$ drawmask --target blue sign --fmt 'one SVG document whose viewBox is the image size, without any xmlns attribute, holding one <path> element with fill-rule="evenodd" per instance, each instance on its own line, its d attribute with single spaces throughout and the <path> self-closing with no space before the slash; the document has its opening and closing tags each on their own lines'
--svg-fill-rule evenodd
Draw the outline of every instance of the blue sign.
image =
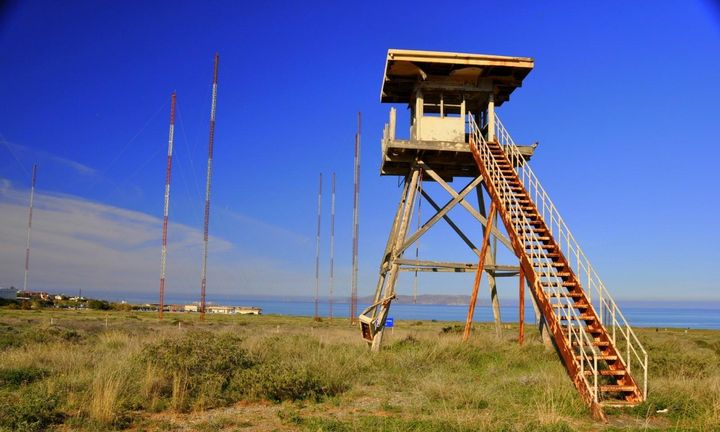
<svg viewBox="0 0 720 432">
<path fill-rule="evenodd" d="M 389 317 L 386 319 L 385 326 L 389 328 L 395 327 L 394 326 L 394 319 L 393 317 Z"/>
</svg>

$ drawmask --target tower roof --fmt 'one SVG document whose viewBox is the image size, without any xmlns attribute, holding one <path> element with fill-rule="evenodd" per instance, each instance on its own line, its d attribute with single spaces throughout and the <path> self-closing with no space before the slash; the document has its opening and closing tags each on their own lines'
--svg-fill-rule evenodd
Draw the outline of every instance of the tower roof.
<svg viewBox="0 0 720 432">
<path fill-rule="evenodd" d="M 533 58 L 447 52 L 389 49 L 387 55 L 384 78 L 381 93 L 381 103 L 410 103 L 417 84 L 424 82 L 434 82 L 460 90 L 464 88 L 469 90 L 476 89 L 483 82 L 492 82 L 496 105 L 500 105 L 509 99 L 510 94 L 521 85 L 523 80 L 534 67 Z"/>
</svg>

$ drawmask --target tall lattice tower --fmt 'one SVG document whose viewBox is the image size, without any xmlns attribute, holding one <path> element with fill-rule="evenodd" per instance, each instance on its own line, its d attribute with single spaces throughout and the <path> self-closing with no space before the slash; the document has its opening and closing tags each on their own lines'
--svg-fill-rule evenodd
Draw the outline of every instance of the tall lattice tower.
<svg viewBox="0 0 720 432">
<path fill-rule="evenodd" d="M 393 299 L 399 274 L 403 271 L 476 272 L 464 338 L 469 337 L 479 281 L 483 273 L 487 273 L 497 334 L 501 329 L 495 278 L 518 276 L 521 299 L 527 284 L 539 318 L 553 342 L 576 388 L 597 417 L 603 418 L 602 406 L 633 405 L 645 400 L 647 392 L 647 354 L 530 167 L 529 162 L 536 145 L 516 145 L 494 110 L 507 101 L 535 65 L 531 58 L 392 49 L 388 51 L 381 94 L 381 102 L 406 105 L 410 111 L 409 139 L 396 138 L 396 110 L 393 106 L 383 132 L 381 175 L 402 176 L 405 181 L 382 259 L 373 303 L 360 314 L 362 336 L 375 352 L 381 348 L 384 328 Z M 403 253 L 440 220 L 446 221 L 478 259 L 477 264 L 409 259 Z M 478 248 L 474 234 L 465 234 L 447 213 L 458 205 L 466 209 L 483 227 L 482 243 Z M 436 211 L 415 232 L 409 233 L 416 200 L 422 197 Z M 421 186 L 425 182 L 435 182 L 450 195 L 450 200 L 442 206 Z M 498 241 L 518 259 L 515 265 L 501 265 L 496 262 Z M 474 206 L 468 198 L 472 192 L 478 197 Z M 504 233 L 492 220 L 502 221 Z"/>
</svg>

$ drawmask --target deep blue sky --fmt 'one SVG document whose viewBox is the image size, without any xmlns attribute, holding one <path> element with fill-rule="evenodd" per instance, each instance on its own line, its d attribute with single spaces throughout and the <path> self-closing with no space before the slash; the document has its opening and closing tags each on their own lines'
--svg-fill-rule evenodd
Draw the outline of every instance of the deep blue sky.
<svg viewBox="0 0 720 432">
<path fill-rule="evenodd" d="M 398 194 L 397 179 L 379 177 L 380 135 L 390 106 L 379 104 L 379 92 L 387 48 L 401 48 L 528 56 L 535 58 L 535 69 L 499 113 L 518 142 L 541 141 L 532 165 L 609 287 L 621 298 L 718 298 L 718 284 L 712 270 L 719 259 L 718 202 L 716 156 L 720 125 L 720 17 L 712 2 L 479 2 L 456 3 L 386 2 L 72 2 L 17 2 L 5 10 L 0 26 L 0 139 L 0 176 L 6 196 L 2 223 L 21 231 L 25 221 L 21 208 L 32 162 L 40 162 L 38 207 L 43 208 L 43 197 L 70 200 L 60 213 L 84 212 L 79 221 L 100 209 L 114 208 L 102 220 L 123 224 L 121 209 L 161 217 L 169 94 L 176 89 L 180 113 L 177 125 L 171 220 L 193 230 L 201 228 L 212 57 L 217 50 L 221 55 L 211 233 L 225 246 L 211 255 L 210 292 L 304 294 L 312 293 L 317 173 L 338 172 L 337 237 L 338 293 L 346 293 L 349 279 L 352 196 L 352 150 L 356 111 L 363 111 L 361 226 L 361 294 L 370 293 Z M 159 231 L 157 237 L 139 235 L 132 247 L 145 248 L 154 261 L 130 287 L 116 281 L 125 277 L 119 269 L 93 272 L 84 279 L 87 288 L 120 290 L 153 292 L 159 269 Z M 58 263 L 38 249 L 32 272 L 38 288 L 72 287 L 82 283 L 61 275 L 68 264 L 82 271 L 82 262 Z M 0 285 L 18 284 L 22 280 L 23 232 L 3 238 L 4 257 Z M 420 258 L 472 259 L 461 244 L 442 232 L 421 244 Z M 452 275 L 422 279 L 421 293 L 468 293 L 469 278 Z M 175 275 L 171 249 L 169 287 L 194 293 L 200 277 L 195 270 Z M 102 256 L 90 240 L 99 236 L 76 227 L 66 234 Z M 199 245 L 188 239 L 188 262 L 199 263 Z M 328 211 L 324 213 L 323 271 L 326 275 Z M 38 217 L 38 244 L 50 244 L 52 231 L 42 238 L 43 216 Z M 99 241 L 115 253 L 126 248 L 105 237 Z M 412 279 L 405 276 L 399 287 L 406 294 Z M 127 273 L 135 273 L 128 249 Z M 122 253 L 106 261 L 124 261 Z"/>
</svg>

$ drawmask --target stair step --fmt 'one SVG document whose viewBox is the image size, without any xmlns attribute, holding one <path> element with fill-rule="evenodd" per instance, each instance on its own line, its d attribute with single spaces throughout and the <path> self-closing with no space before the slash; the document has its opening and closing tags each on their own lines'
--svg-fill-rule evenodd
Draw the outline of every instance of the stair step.
<svg viewBox="0 0 720 432">
<path fill-rule="evenodd" d="M 527 218 L 525 219 L 512 219 L 512 223 L 515 224 L 520 224 L 539 225 L 543 225 L 542 221 L 531 218 Z"/>
<path fill-rule="evenodd" d="M 611 344 L 607 341 L 594 340 L 592 343 L 593 346 L 598 347 L 607 347 Z M 579 346 L 578 345 L 578 343 L 574 341 L 573 341 L 572 345 L 575 347 Z"/>
<path fill-rule="evenodd" d="M 618 355 L 600 355 L 596 356 L 598 360 L 609 360 L 614 361 L 618 359 Z M 576 355 L 576 360 L 582 360 L 584 356 Z M 592 359 L 592 356 L 588 355 L 587 357 L 591 359 Z"/>
<path fill-rule="evenodd" d="M 596 319 L 595 315 L 589 314 L 582 314 L 577 316 L 577 319 L 585 321 L 595 321 Z M 560 320 L 567 320 L 570 318 L 575 319 L 575 317 L 562 316 L 561 315 Z"/>
<path fill-rule="evenodd" d="M 569 292 L 571 293 L 546 293 L 547 296 L 551 298 L 566 298 L 564 297 L 573 298 L 582 298 L 582 293 L 575 293 Z"/>
<path fill-rule="evenodd" d="M 539 261 L 533 261 L 533 266 L 539 266 L 537 267 L 544 266 L 549 266 L 559 268 L 563 268 L 567 267 L 565 263 L 550 261 L 541 262 Z"/>
<path fill-rule="evenodd" d="M 537 275 L 540 277 L 570 277 L 572 274 L 569 272 L 556 272 L 556 273 L 548 275 L 543 274 Z"/>
<path fill-rule="evenodd" d="M 529 254 L 544 254 L 555 253 L 549 251 L 553 251 L 557 249 L 557 245 L 553 243 L 529 243 L 525 248 L 525 252 Z"/>
<path fill-rule="evenodd" d="M 561 286 L 566 287 L 573 287 L 577 285 L 576 282 L 570 281 L 555 282 L 547 281 L 540 281 L 541 285 L 546 286 L 550 286 L 557 287 Z M 572 295 L 568 292 L 567 296 L 572 297 L 580 297 L 583 295 L 580 293 L 576 293 L 576 295 Z"/>
<path fill-rule="evenodd" d="M 589 305 L 584 303 L 572 303 L 569 305 L 573 308 L 580 309 L 585 309 L 589 308 Z M 568 305 L 569 304 L 563 304 L 557 303 L 552 305 L 553 308 L 560 309 L 567 309 Z"/>
<path fill-rule="evenodd" d="M 609 399 L 607 400 L 600 401 L 600 405 L 603 407 L 611 407 L 620 408 L 633 407 L 638 405 L 641 401 L 633 401 L 621 400 Z"/>
<path fill-rule="evenodd" d="M 539 228 L 524 228 L 518 231 L 521 231 L 519 232 L 534 233 L 546 233 L 547 231 L 547 229 L 542 227 L 537 227 Z"/>
<path fill-rule="evenodd" d="M 599 370 L 598 372 L 600 376 L 624 376 L 628 373 L 624 370 L 609 370 L 605 369 L 607 370 Z M 585 370 L 584 373 L 586 375 L 592 375 L 592 371 L 588 370 Z"/>
<path fill-rule="evenodd" d="M 638 389 L 636 388 L 638 387 L 631 385 L 600 385 L 599 387 L 601 392 L 632 392 Z"/>
<path fill-rule="evenodd" d="M 533 237 L 528 236 L 528 240 L 531 241 L 543 241 L 543 242 L 552 240 L 551 239 L 551 237 L 547 236 L 541 236 L 535 235 L 537 236 L 531 236 Z"/>
</svg>

